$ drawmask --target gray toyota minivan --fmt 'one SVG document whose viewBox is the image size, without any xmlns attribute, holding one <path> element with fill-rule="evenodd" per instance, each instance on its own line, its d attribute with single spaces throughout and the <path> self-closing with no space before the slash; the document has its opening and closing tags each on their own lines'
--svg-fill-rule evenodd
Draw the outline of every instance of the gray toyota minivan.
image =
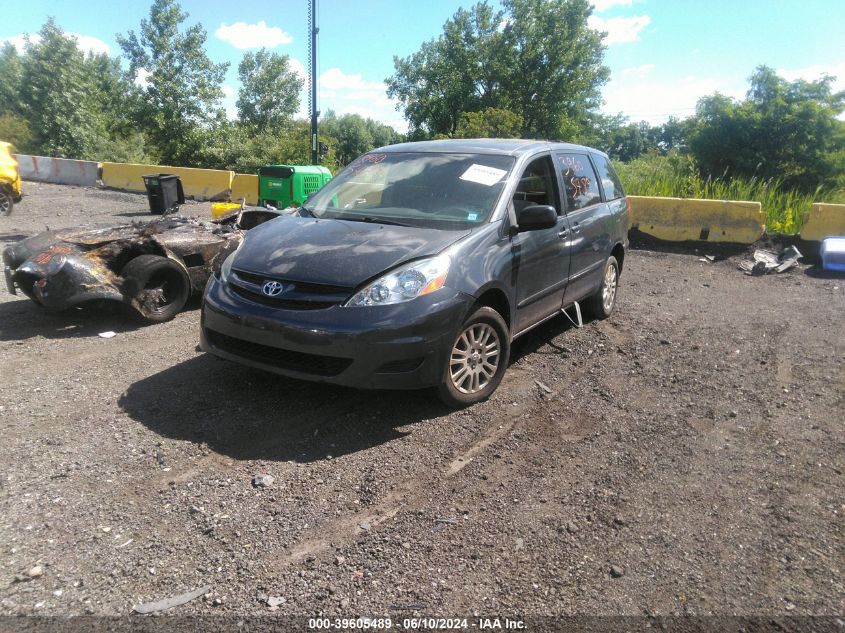
<svg viewBox="0 0 845 633">
<path fill-rule="evenodd" d="M 630 207 L 606 154 L 584 146 L 539 141 L 479 139 L 405 143 L 377 149 L 356 159 L 293 214 L 269 221 L 249 231 L 239 248 L 220 265 L 206 287 L 202 310 L 201 348 L 220 357 L 287 376 L 361 388 L 412 389 L 434 387 L 449 406 L 465 406 L 487 398 L 498 386 L 508 365 L 511 341 L 578 301 L 596 318 L 606 318 L 613 310 L 627 246 Z"/>
</svg>

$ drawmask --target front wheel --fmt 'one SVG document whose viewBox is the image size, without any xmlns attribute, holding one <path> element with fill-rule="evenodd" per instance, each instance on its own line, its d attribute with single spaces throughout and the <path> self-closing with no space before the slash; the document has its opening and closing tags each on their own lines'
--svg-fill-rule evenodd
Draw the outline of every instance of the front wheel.
<svg viewBox="0 0 845 633">
<path fill-rule="evenodd" d="M 8 216 L 12 213 L 14 206 L 14 199 L 11 192 L 4 189 L 0 190 L 0 216 Z"/>
<path fill-rule="evenodd" d="M 141 255 L 129 261 L 121 273 L 124 278 L 123 292 L 142 321 L 156 323 L 164 322 L 174 318 L 177 313 L 182 310 L 190 295 L 191 288 L 188 276 L 179 264 L 165 257 L 156 255 Z"/>
<path fill-rule="evenodd" d="M 600 288 L 586 300 L 586 306 L 590 314 L 597 319 L 605 319 L 609 317 L 614 309 L 617 295 L 619 275 L 619 268 L 617 260 L 614 256 L 610 256 L 607 260 Z"/>
<path fill-rule="evenodd" d="M 481 307 L 474 311 L 461 327 L 451 347 L 438 392 L 440 399 L 448 406 L 457 408 L 471 405 L 486 399 L 493 393 L 500 383 L 506 370 L 509 358 L 510 344 L 507 324 L 498 312 L 488 307 Z"/>
</svg>

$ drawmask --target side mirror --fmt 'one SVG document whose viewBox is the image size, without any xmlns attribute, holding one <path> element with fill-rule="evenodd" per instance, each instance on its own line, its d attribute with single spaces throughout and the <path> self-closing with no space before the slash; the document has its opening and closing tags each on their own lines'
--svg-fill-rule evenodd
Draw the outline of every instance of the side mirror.
<svg viewBox="0 0 845 633">
<path fill-rule="evenodd" d="M 547 205 L 533 205 L 524 208 L 517 213 L 517 220 L 519 231 L 528 231 L 541 230 L 556 227 L 558 219 L 557 212 L 553 206 Z"/>
</svg>

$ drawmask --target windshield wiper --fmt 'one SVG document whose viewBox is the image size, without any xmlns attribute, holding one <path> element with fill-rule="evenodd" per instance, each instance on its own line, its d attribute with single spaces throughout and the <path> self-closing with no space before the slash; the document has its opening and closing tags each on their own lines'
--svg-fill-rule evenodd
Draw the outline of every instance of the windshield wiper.
<svg viewBox="0 0 845 633">
<path fill-rule="evenodd" d="M 299 209 L 299 213 L 301 217 L 315 217 L 311 211 L 304 206 L 300 206 Z"/>
<path fill-rule="evenodd" d="M 408 227 L 412 225 L 406 223 L 369 216 L 356 216 L 358 217 L 341 216 L 336 219 L 371 223 L 375 223 L 389 225 Z"/>
</svg>

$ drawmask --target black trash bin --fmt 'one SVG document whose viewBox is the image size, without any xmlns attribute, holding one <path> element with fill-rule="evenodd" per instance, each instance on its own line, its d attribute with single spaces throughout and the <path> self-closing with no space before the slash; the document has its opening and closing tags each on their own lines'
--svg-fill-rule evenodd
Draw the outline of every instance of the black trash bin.
<svg viewBox="0 0 845 633">
<path fill-rule="evenodd" d="M 151 213 L 163 214 L 175 211 L 179 205 L 185 202 L 183 187 L 180 179 L 177 175 L 169 174 L 153 174 L 143 176 L 144 181 Z"/>
</svg>

